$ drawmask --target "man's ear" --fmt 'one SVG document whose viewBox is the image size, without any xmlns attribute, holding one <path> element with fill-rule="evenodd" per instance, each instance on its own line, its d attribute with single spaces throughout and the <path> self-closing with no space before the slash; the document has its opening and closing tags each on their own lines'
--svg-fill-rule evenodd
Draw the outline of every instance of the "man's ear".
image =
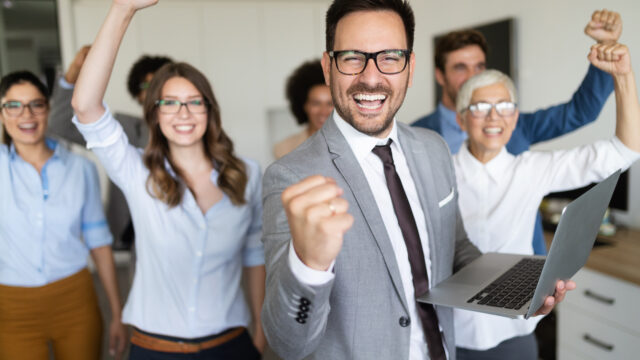
<svg viewBox="0 0 640 360">
<path fill-rule="evenodd" d="M 409 60 L 409 76 L 408 87 L 410 87 L 412 86 L 414 70 L 415 68 L 415 53 L 413 52 L 412 51 Z"/>
<path fill-rule="evenodd" d="M 441 87 L 443 87 L 445 82 L 445 76 L 443 72 L 438 68 L 436 68 L 435 71 L 435 76 L 436 80 Z"/>
<path fill-rule="evenodd" d="M 331 59 L 328 53 L 328 52 L 325 51 L 321 60 L 321 63 L 325 80 L 325 84 L 330 87 L 330 75 L 331 63 Z"/>
</svg>

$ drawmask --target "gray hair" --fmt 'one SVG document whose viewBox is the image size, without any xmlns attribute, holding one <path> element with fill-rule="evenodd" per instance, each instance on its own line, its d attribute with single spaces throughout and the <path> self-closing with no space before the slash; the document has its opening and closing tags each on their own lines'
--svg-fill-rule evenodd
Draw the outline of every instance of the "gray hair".
<svg viewBox="0 0 640 360">
<path fill-rule="evenodd" d="M 517 92 L 513 82 L 509 77 L 509 76 L 497 70 L 490 69 L 492 70 L 486 70 L 468 79 L 459 90 L 456 101 L 456 110 L 460 115 L 469 106 L 473 93 L 476 89 L 492 85 L 498 83 L 502 83 L 509 92 L 512 102 L 517 103 Z"/>
</svg>

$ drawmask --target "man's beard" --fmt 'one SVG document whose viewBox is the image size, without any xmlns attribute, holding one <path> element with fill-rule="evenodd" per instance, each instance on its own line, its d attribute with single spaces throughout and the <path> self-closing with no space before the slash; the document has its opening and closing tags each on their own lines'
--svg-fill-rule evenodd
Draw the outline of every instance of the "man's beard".
<svg viewBox="0 0 640 360">
<path fill-rule="evenodd" d="M 386 118 L 384 120 L 379 126 L 365 126 L 365 124 L 357 124 L 348 105 L 348 99 L 346 104 L 342 104 L 341 101 L 340 95 L 335 93 L 336 89 L 331 86 L 331 91 L 334 102 L 335 109 L 341 117 L 355 129 L 360 132 L 370 136 L 377 136 L 388 130 L 391 126 L 396 113 L 400 106 L 394 110 L 390 108 Z M 386 95 L 385 102 L 390 101 L 393 94 L 393 92 L 390 88 L 380 84 L 374 87 L 371 87 L 363 83 L 356 83 L 347 89 L 346 93 L 347 98 L 351 98 L 354 94 L 360 93 L 369 94 L 373 93 Z M 367 125 L 377 125 L 374 123 L 370 124 L 368 122 Z M 372 118 L 379 115 L 372 115 Z M 405 85 L 405 94 L 407 87 Z M 368 115 L 360 115 L 364 117 Z"/>
</svg>

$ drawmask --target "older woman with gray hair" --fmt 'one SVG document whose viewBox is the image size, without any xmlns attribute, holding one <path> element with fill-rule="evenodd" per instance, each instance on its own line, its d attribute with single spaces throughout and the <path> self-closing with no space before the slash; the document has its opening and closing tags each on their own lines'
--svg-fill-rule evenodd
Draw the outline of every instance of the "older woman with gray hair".
<svg viewBox="0 0 640 360">
<path fill-rule="evenodd" d="M 459 190 L 459 204 L 466 230 L 471 241 L 483 252 L 495 252 L 533 254 L 531 241 L 537 209 L 546 193 L 577 188 L 605 178 L 620 168 L 627 168 L 640 157 L 640 107 L 627 47 L 619 44 L 593 46 L 588 58 L 595 66 L 611 74 L 614 79 L 617 111 L 615 136 L 609 140 L 597 142 L 568 150 L 543 152 L 529 151 L 514 157 L 505 148 L 518 119 L 517 93 L 512 81 L 507 75 L 495 70 L 488 70 L 469 79 L 462 87 L 457 98 L 457 119 L 462 129 L 468 133 L 468 141 L 453 158 Z M 512 359 L 537 359 L 537 345 L 533 332 L 540 318 L 514 319 L 456 309 L 454 315 L 458 359 Z"/>
</svg>

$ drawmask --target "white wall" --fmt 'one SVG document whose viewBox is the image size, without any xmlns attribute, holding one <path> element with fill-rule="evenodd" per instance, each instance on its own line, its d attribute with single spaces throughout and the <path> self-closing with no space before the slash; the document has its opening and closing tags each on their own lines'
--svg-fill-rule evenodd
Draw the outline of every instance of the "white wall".
<svg viewBox="0 0 640 360">
<path fill-rule="evenodd" d="M 176 59 L 192 63 L 209 77 L 222 108 L 223 125 L 234 141 L 238 152 L 255 159 L 265 166 L 271 161 L 271 140 L 267 135 L 267 110 L 285 107 L 284 82 L 291 70 L 304 60 L 320 56 L 324 48 L 324 15 L 330 0 L 245 0 L 239 1 L 163 0 L 156 7 L 143 11 L 135 18 L 123 44 L 106 98 L 112 108 L 138 114 L 140 110 L 126 92 L 125 79 L 130 65 L 143 53 L 166 54 Z M 568 100 L 588 69 L 586 55 L 592 42 L 582 32 L 593 10 L 606 7 L 620 12 L 625 22 L 621 41 L 631 48 L 634 68 L 640 70 L 640 24 L 640 2 L 625 0 L 567 0 L 563 1 L 541 0 L 530 2 L 499 0 L 475 1 L 471 0 L 429 1 L 413 0 L 412 4 L 416 17 L 415 51 L 417 63 L 413 88 L 409 90 L 405 103 L 399 114 L 399 121 L 410 122 L 434 109 L 432 36 L 451 30 L 476 25 L 508 17 L 515 17 L 516 61 L 516 81 L 519 87 L 522 111 L 528 111 Z M 107 11 L 109 2 L 104 0 L 58 0 L 64 63 L 68 65 L 78 47 L 92 41 Z M 540 147 L 545 149 L 572 146 L 611 136 L 615 117 L 614 102 L 610 99 L 597 122 L 571 135 Z M 631 169 L 632 209 L 626 220 L 640 228 L 640 164 Z"/>
</svg>

